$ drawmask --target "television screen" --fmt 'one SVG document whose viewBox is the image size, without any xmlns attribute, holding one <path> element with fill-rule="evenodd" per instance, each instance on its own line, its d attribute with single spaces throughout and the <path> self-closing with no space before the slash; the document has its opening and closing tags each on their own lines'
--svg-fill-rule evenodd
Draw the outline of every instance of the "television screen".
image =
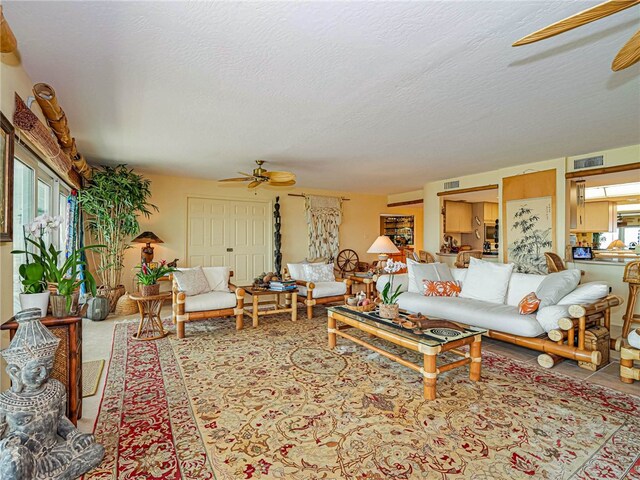
<svg viewBox="0 0 640 480">
<path fill-rule="evenodd" d="M 572 247 L 572 256 L 574 260 L 593 260 L 593 253 L 591 247 Z"/>
</svg>

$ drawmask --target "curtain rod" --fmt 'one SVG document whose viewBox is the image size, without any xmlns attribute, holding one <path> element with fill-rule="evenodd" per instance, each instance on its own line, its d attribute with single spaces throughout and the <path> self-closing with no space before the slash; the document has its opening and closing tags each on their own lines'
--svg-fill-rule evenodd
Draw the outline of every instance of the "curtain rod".
<svg viewBox="0 0 640 480">
<path fill-rule="evenodd" d="M 297 197 L 306 197 L 307 195 L 303 193 L 301 194 L 293 194 L 289 193 L 288 196 Z M 338 197 L 343 201 L 350 201 L 351 199 L 343 197 Z M 325 196 L 324 197 L 330 198 L 334 198 L 335 197 Z M 321 196 L 323 195 L 315 195 L 317 196 Z"/>
</svg>

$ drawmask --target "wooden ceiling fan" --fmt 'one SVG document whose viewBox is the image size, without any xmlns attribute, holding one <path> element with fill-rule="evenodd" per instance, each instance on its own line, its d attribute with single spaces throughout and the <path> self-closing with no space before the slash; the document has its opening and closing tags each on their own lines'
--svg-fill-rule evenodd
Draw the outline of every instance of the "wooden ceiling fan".
<svg viewBox="0 0 640 480">
<path fill-rule="evenodd" d="M 250 182 L 247 187 L 251 189 L 265 184 L 278 187 L 291 186 L 296 183 L 296 176 L 292 172 L 282 171 L 268 171 L 261 166 L 266 162 L 263 160 L 255 160 L 258 167 L 253 170 L 252 174 L 237 172 L 244 177 L 229 178 L 220 180 L 219 182 Z"/>
<path fill-rule="evenodd" d="M 513 44 L 514 47 L 536 42 L 562 33 L 611 15 L 636 5 L 640 4 L 640 0 L 609 0 L 555 23 L 524 37 Z M 620 71 L 634 64 L 640 60 L 640 29 L 628 41 L 620 50 L 613 61 L 612 66 L 612 71 Z"/>
</svg>

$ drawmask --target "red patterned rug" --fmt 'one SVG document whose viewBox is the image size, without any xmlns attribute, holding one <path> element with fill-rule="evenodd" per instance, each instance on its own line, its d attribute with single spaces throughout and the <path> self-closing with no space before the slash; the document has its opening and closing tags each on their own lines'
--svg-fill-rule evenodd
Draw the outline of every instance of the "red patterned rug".
<svg viewBox="0 0 640 480">
<path fill-rule="evenodd" d="M 470 383 L 466 369 L 456 369 L 438 377 L 438 399 L 424 402 L 420 377 L 410 370 L 342 339 L 334 352 L 327 349 L 325 316 L 293 323 L 281 315 L 265 319 L 259 328 L 236 332 L 234 321 L 218 320 L 188 324 L 186 339 L 179 341 L 174 335 L 155 342 L 132 341 L 135 323 L 116 326 L 111 360 L 95 433 L 106 449 L 105 460 L 85 479 L 264 479 L 309 480 L 317 479 L 394 480 L 471 478 L 476 479 L 640 479 L 640 398 L 562 376 L 492 353 L 484 352 L 482 381 Z M 393 352 L 416 362 L 420 359 L 404 349 L 394 347 Z"/>
</svg>

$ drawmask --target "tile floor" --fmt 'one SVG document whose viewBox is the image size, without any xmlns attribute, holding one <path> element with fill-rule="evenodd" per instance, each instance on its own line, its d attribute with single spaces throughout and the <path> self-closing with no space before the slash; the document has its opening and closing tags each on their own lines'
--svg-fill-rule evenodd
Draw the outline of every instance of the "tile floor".
<svg viewBox="0 0 640 480">
<path fill-rule="evenodd" d="M 138 315 L 136 314 L 124 317 L 110 317 L 101 323 L 83 319 L 83 361 L 103 359 L 107 362 L 103 371 L 99 388 L 95 396 L 83 398 L 83 416 L 78 425 L 79 429 L 86 432 L 92 432 L 97 415 L 105 381 L 111 351 L 113 331 L 116 324 L 123 321 L 137 319 Z M 552 371 L 635 395 L 640 397 L 640 382 L 629 384 L 622 383 L 619 379 L 619 352 L 611 351 L 612 360 L 608 366 L 596 372 L 592 372 L 578 367 L 576 362 L 570 361 L 564 361 L 554 367 Z M 528 363 L 544 370 L 537 362 L 538 352 L 485 337 L 483 341 L 483 349 L 508 356 Z M 612 337 L 619 337 L 621 326 L 612 326 Z M 162 311 L 163 318 L 170 315 L 170 307 L 166 306 Z"/>
</svg>

